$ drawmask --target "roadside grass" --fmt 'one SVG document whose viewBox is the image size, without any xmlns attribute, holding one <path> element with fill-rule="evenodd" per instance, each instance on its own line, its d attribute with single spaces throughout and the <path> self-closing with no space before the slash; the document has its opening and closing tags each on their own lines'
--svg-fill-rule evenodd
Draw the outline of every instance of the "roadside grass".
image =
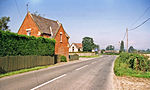
<svg viewBox="0 0 150 90">
<path fill-rule="evenodd" d="M 146 72 L 134 70 L 128 67 L 129 66 L 125 63 L 119 62 L 119 58 L 117 58 L 114 64 L 114 71 L 115 75 L 120 76 L 129 76 L 133 77 L 146 78 L 150 78 L 150 72 Z"/>
<path fill-rule="evenodd" d="M 87 58 L 91 58 L 100 57 L 100 55 L 95 55 L 93 56 L 78 56 L 80 57 Z"/>
<path fill-rule="evenodd" d="M 33 71 L 46 68 L 53 66 L 55 65 L 48 65 L 46 66 L 40 66 L 27 69 L 22 69 L 17 71 L 7 72 L 9 73 L 0 74 L 0 78 L 13 75 L 20 74 L 26 72 Z"/>
</svg>

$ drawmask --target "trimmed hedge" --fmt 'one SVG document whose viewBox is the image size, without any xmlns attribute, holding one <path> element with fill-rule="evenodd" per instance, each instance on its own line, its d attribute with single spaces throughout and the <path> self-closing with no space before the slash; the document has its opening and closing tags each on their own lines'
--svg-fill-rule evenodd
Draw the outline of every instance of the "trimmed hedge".
<svg viewBox="0 0 150 90">
<path fill-rule="evenodd" d="M 47 38 L 39 37 L 38 38 L 33 36 L 19 35 L 18 34 L 7 31 L 4 31 L 0 30 L 0 56 L 21 56 L 34 55 L 47 56 L 54 55 L 55 47 L 55 41 L 56 40 Z"/>
</svg>

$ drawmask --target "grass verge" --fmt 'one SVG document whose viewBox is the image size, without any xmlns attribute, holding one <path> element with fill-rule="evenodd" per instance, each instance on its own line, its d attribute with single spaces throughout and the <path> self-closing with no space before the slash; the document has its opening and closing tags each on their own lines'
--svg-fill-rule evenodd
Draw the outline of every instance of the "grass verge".
<svg viewBox="0 0 150 90">
<path fill-rule="evenodd" d="M 95 55 L 93 56 L 78 56 L 80 57 L 87 58 L 91 58 L 100 57 L 100 55 Z"/>
<path fill-rule="evenodd" d="M 115 75 L 120 76 L 130 76 L 135 77 L 146 78 L 150 78 L 150 72 L 146 72 L 134 70 L 128 67 L 129 66 L 125 63 L 123 63 L 119 61 L 119 57 L 118 57 L 115 62 L 114 65 L 114 71 Z"/>
<path fill-rule="evenodd" d="M 18 74 L 31 71 L 42 69 L 52 66 L 55 66 L 53 65 L 49 65 L 45 66 L 40 66 L 32 68 L 27 69 L 23 69 L 16 71 L 9 72 L 4 74 L 0 74 L 0 78 L 7 76 L 15 75 Z"/>
</svg>

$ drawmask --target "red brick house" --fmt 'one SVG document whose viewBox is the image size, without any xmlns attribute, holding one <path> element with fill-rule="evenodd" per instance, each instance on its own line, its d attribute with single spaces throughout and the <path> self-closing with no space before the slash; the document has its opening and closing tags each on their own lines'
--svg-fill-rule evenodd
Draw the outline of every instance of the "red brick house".
<svg viewBox="0 0 150 90">
<path fill-rule="evenodd" d="M 20 28 L 19 29 L 18 34 L 21 34 L 31 36 L 39 37 L 41 36 L 47 38 L 54 38 L 56 40 L 55 49 L 55 54 L 62 55 L 66 56 L 68 61 L 69 59 L 69 41 L 68 43 L 69 38 L 68 34 L 65 31 L 62 25 L 62 24 L 57 21 L 52 20 L 44 18 L 43 17 L 32 14 L 29 12 L 28 12 Z"/>
</svg>

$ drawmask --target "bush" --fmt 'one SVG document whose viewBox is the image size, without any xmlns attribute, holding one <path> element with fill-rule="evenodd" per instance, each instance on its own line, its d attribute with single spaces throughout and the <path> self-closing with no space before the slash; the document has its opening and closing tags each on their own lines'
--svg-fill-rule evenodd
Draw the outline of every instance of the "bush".
<svg viewBox="0 0 150 90">
<path fill-rule="evenodd" d="M 150 78 L 150 66 L 149 68 L 150 64 L 150 60 L 146 59 L 148 58 L 142 55 L 133 53 L 121 53 L 119 57 L 115 60 L 114 69 L 114 73 L 118 76 L 130 76 L 139 77 Z"/>
<path fill-rule="evenodd" d="M 39 37 L 37 38 L 33 36 L 19 35 L 18 34 L 6 31 L 4 31 L 0 30 L 0 56 L 19 56 L 34 55 L 47 56 L 54 55 L 55 47 L 55 41 L 56 40 L 47 38 Z"/>
<path fill-rule="evenodd" d="M 67 60 L 65 56 L 61 56 L 60 60 L 61 58 L 61 62 L 67 62 Z"/>
<path fill-rule="evenodd" d="M 125 63 L 129 66 L 128 67 L 134 70 L 145 71 L 143 72 L 147 71 L 150 71 L 149 62 L 150 62 L 147 57 L 144 56 L 139 54 L 133 53 L 121 53 L 119 57 L 120 58 L 118 58 L 120 63 Z"/>
</svg>

